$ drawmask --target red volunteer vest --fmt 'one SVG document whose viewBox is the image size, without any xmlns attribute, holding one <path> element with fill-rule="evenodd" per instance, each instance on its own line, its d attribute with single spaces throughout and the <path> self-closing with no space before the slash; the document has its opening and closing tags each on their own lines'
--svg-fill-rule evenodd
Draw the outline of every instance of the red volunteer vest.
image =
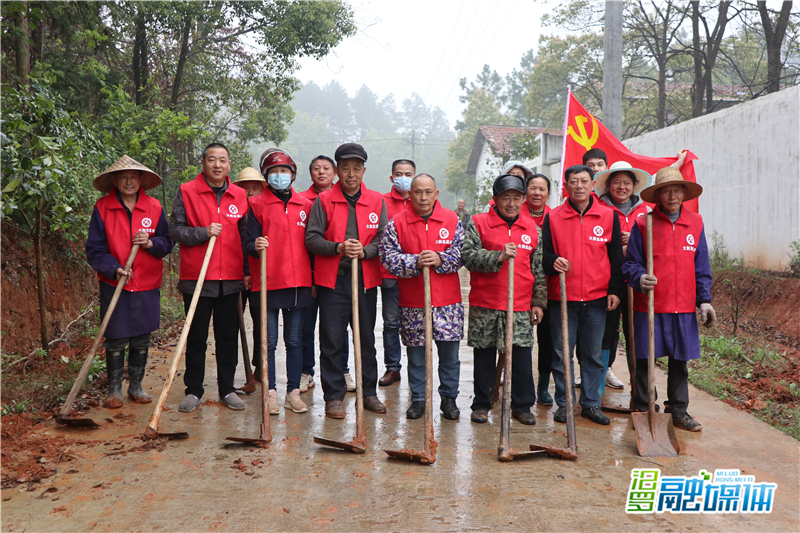
<svg viewBox="0 0 800 533">
<path fill-rule="evenodd" d="M 301 287 L 308 287 L 312 285 L 311 265 L 309 255 L 305 247 L 305 239 L 306 223 L 312 204 L 309 200 L 294 192 L 285 207 L 283 202 L 266 186 L 263 192 L 251 199 L 250 204 L 253 214 L 262 227 L 262 236 L 269 238 L 269 246 L 267 250 L 267 290 L 274 290 Z M 260 291 L 260 260 L 251 256 L 249 258 L 252 287 L 252 291 Z"/>
<path fill-rule="evenodd" d="M 653 258 L 654 274 L 658 280 L 654 290 L 655 313 L 694 313 L 696 308 L 695 257 L 700 236 L 703 230 L 702 216 L 683 208 L 679 217 L 674 225 L 658 208 L 653 210 L 653 239 L 654 243 Z M 643 312 L 647 312 L 647 299 L 645 294 L 634 290 L 634 310 Z M 643 251 L 646 250 L 646 216 L 640 217 L 635 221 L 643 237 Z"/>
<path fill-rule="evenodd" d="M 616 215 L 620 224 L 620 228 L 622 232 L 630 232 L 633 226 L 636 222 L 638 218 L 647 214 L 647 204 L 643 203 L 634 208 L 626 217 L 619 209 L 612 205 L 610 205 L 601 200 L 602 204 L 612 210 Z"/>
<path fill-rule="evenodd" d="M 517 245 L 517 256 L 515 260 L 514 285 L 514 311 L 530 311 L 533 292 L 534 277 L 531 271 L 531 257 L 538 243 L 538 235 L 536 225 L 530 216 L 520 216 L 511 228 L 491 207 L 488 212 L 474 215 L 472 219 L 481 238 L 482 247 L 487 250 L 502 250 L 505 244 L 512 242 Z M 470 272 L 471 291 L 469 297 L 469 305 L 504 311 L 507 307 L 508 285 L 508 263 L 504 261 L 501 270 L 496 273 Z"/>
<path fill-rule="evenodd" d="M 541 228 L 543 224 L 544 217 L 550 212 L 551 208 L 545 204 L 542 216 L 535 217 L 531 214 L 531 210 L 527 203 L 523 206 L 523 211 L 529 215 L 539 228 Z"/>
<path fill-rule="evenodd" d="M 206 280 L 240 280 L 244 278 L 242 246 L 238 226 L 239 220 L 247 214 L 248 204 L 245 189 L 231 186 L 230 179 L 226 176 L 228 186 L 218 206 L 216 194 L 209 187 L 202 173 L 192 181 L 181 185 L 181 192 L 189 227 L 207 227 L 212 223 L 219 223 L 223 226 L 221 234 L 217 239 L 206 275 Z M 203 245 L 193 246 L 181 245 L 180 279 L 197 281 L 208 245 L 207 241 Z"/>
<path fill-rule="evenodd" d="M 581 216 L 567 202 L 549 212 L 549 225 L 555 254 L 570 261 L 570 269 L 566 274 L 567 301 L 591 301 L 608 295 L 608 286 L 610 279 L 610 264 L 607 251 L 607 244 L 612 237 L 614 215 L 612 211 L 602 206 L 600 201 L 593 198 L 591 207 Z M 548 277 L 548 299 L 553 300 L 561 300 L 559 276 Z"/>
<path fill-rule="evenodd" d="M 412 208 L 405 209 L 394 217 L 394 223 L 402 253 L 407 254 L 418 254 L 424 250 L 443 252 L 451 247 L 459 220 L 455 212 L 442 207 L 437 199 L 432 213 L 427 222 Z M 461 293 L 458 273 L 439 274 L 430 268 L 431 288 L 431 301 L 433 307 L 441 307 L 461 302 Z M 421 274 L 412 278 L 398 278 L 399 294 L 399 306 L 409 308 L 424 308 L 424 280 Z"/>
<path fill-rule="evenodd" d="M 309 200 L 313 203 L 317 197 L 319 195 L 318 194 L 312 184 L 312 186 L 310 187 L 306 190 L 300 193 L 299 194 L 303 197 Z"/>
<path fill-rule="evenodd" d="M 387 218 L 390 222 L 395 216 L 404 211 L 406 207 L 410 207 L 410 199 L 406 199 L 401 196 L 393 186 L 389 192 L 384 194 L 383 197 L 387 211 Z M 396 279 L 396 277 L 391 274 L 381 265 L 380 266 L 381 274 L 383 279 Z"/>
<path fill-rule="evenodd" d="M 104 225 L 109 251 L 114 258 L 124 267 L 130 254 L 134 234 L 144 230 L 153 237 L 162 213 L 162 207 L 159 201 L 147 195 L 144 190 L 140 188 L 138 200 L 132 211 L 132 217 L 130 221 L 124 208 L 116 196 L 115 188 L 109 194 L 99 200 L 96 205 L 99 214 Z M 140 247 L 132 266 L 134 276 L 122 289 L 129 292 L 138 292 L 152 290 L 161 287 L 163 260 L 155 257 Z M 107 278 L 98 273 L 98 280 L 117 287 L 117 280 Z"/>
<path fill-rule="evenodd" d="M 327 227 L 323 235 L 326 240 L 333 242 L 344 242 L 349 214 L 349 204 L 344 197 L 339 181 L 333 187 L 317 196 L 327 216 Z M 380 223 L 380 218 L 384 204 L 382 194 L 368 189 L 361 183 L 361 195 L 356 204 L 355 210 L 358 224 L 359 240 L 365 247 L 376 237 Z M 341 259 L 341 254 L 331 256 L 315 255 L 314 284 L 334 289 Z M 363 259 L 359 261 L 363 274 L 365 289 L 377 287 L 381 282 L 380 262 L 377 256 L 370 259 Z"/>
</svg>

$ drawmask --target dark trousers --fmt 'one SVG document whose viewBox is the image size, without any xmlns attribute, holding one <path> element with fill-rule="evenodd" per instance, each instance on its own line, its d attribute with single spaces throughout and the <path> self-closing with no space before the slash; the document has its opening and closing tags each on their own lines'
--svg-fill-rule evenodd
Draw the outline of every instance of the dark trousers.
<svg viewBox="0 0 800 533">
<path fill-rule="evenodd" d="M 200 398 L 204 395 L 203 383 L 204 379 L 208 332 L 212 315 L 214 319 L 214 332 L 217 368 L 217 381 L 220 398 L 235 391 L 234 377 L 238 360 L 238 306 L 239 292 L 228 295 L 214 297 L 200 297 L 197 305 L 187 341 L 186 356 L 186 370 L 184 376 L 184 382 L 186 386 L 185 394 L 192 394 Z M 183 294 L 185 311 L 187 314 L 192 298 L 192 294 Z"/>
<path fill-rule="evenodd" d="M 396 280 L 392 279 L 384 279 L 381 286 L 382 315 L 383 321 L 383 336 L 384 364 L 387 370 L 400 371 L 402 367 L 401 362 L 402 351 L 399 333 L 399 287 Z"/>
<path fill-rule="evenodd" d="M 629 342 L 628 327 L 628 298 L 626 289 L 620 298 L 620 303 L 614 311 L 607 311 L 605 331 L 602 342 L 602 350 L 610 350 L 608 368 L 610 369 L 615 361 L 617 349 L 619 341 L 619 326 L 620 318 L 622 318 L 622 326 L 626 341 Z"/>
<path fill-rule="evenodd" d="M 149 332 L 133 337 L 116 339 L 110 338 L 106 338 L 103 344 L 108 351 L 124 350 L 130 343 L 131 350 L 138 349 L 149 349 L 151 337 L 151 333 Z"/>
<path fill-rule="evenodd" d="M 532 372 L 531 347 L 518 346 L 514 345 L 512 349 L 511 394 L 511 409 L 527 410 L 534 405 L 536 397 Z M 490 409 L 495 379 L 497 352 L 495 348 L 476 349 L 474 351 L 474 397 L 471 410 Z"/>
<path fill-rule="evenodd" d="M 345 333 L 348 322 L 352 326 L 351 273 L 337 275 L 335 288 L 318 287 L 320 347 L 320 372 L 325 401 L 343 400 L 346 393 L 346 386 L 341 366 L 341 359 L 346 339 Z M 376 396 L 377 378 L 377 365 L 374 330 L 376 322 L 377 300 L 377 287 L 364 291 L 363 275 L 359 272 L 358 295 L 363 397 Z"/>
<path fill-rule="evenodd" d="M 685 413 L 688 407 L 689 399 L 687 362 L 674 359 L 673 357 L 669 357 L 668 370 L 668 382 L 667 386 L 668 400 L 664 406 L 669 406 L 672 413 Z M 648 399 L 648 360 L 636 358 L 636 394 L 632 401 L 632 407 L 640 411 L 647 411 L 649 406 Z M 656 400 L 658 395 L 656 389 Z"/>
<path fill-rule="evenodd" d="M 553 346 L 550 329 L 550 311 L 549 307 L 544 310 L 542 321 L 537 326 L 538 362 L 538 371 L 540 376 L 547 376 L 552 372 L 553 350 Z"/>
<path fill-rule="evenodd" d="M 314 369 L 316 360 L 315 339 L 317 321 L 317 317 L 319 306 L 317 297 L 312 305 L 303 308 L 302 350 L 303 351 L 302 370 L 302 374 L 306 374 L 312 376 L 316 375 Z M 348 364 L 349 356 L 349 342 L 346 327 L 343 332 L 342 373 L 349 373 L 349 368 Z"/>
</svg>

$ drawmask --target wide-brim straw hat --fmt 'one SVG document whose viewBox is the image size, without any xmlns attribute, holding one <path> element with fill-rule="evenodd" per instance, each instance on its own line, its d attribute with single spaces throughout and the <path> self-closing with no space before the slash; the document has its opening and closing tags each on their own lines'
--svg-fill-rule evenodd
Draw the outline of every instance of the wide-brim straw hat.
<svg viewBox="0 0 800 533">
<path fill-rule="evenodd" d="M 160 185 L 162 181 L 160 176 L 142 164 L 133 159 L 127 155 L 123 155 L 122 157 L 102 173 L 94 180 L 93 184 L 96 189 L 104 193 L 110 192 L 115 186 L 112 180 L 114 173 L 126 170 L 137 170 L 141 172 L 141 188 L 145 190 L 150 190 Z"/>
<path fill-rule="evenodd" d="M 683 202 L 695 199 L 702 194 L 703 188 L 699 184 L 685 180 L 677 168 L 670 166 L 659 170 L 655 176 L 655 183 L 641 192 L 640 197 L 645 201 L 656 204 L 658 204 L 657 191 L 662 188 L 671 185 L 683 185 L 685 192 Z"/>
<path fill-rule="evenodd" d="M 612 175 L 618 172 L 625 171 L 630 173 L 636 176 L 636 182 L 634 186 L 632 194 L 637 195 L 652 183 L 652 176 L 647 172 L 643 170 L 634 168 L 626 161 L 617 161 L 606 170 L 595 174 L 595 192 L 600 196 L 608 192 L 607 184 Z"/>
<path fill-rule="evenodd" d="M 259 171 L 252 167 L 246 167 L 239 173 L 237 179 L 234 184 L 247 181 L 254 181 L 264 183 L 266 181 Z"/>
</svg>

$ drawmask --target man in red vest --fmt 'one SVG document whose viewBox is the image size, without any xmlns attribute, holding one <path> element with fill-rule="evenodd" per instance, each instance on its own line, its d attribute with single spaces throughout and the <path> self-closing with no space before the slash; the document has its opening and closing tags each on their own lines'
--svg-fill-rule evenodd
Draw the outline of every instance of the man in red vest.
<svg viewBox="0 0 800 533">
<path fill-rule="evenodd" d="M 551 313 L 550 320 L 551 334 L 555 355 L 552 368 L 556 389 L 555 400 L 558 406 L 553 419 L 558 422 L 566 422 L 563 357 L 571 355 L 579 338 L 577 354 L 580 363 L 582 416 L 602 425 L 610 424 L 610 420 L 601 410 L 599 387 L 604 371 L 601 354 L 601 343 L 605 328 L 606 312 L 613 310 L 619 305 L 620 295 L 624 289 L 624 278 L 621 271 L 622 260 L 622 240 L 619 222 L 615 214 L 592 197 L 594 175 L 590 166 L 574 165 L 565 170 L 564 181 L 569 198 L 567 202 L 549 212 L 545 217 L 542 228 L 544 247 L 544 270 L 548 277 L 548 300 L 553 309 L 559 309 L 561 295 L 558 273 L 566 273 L 566 298 L 568 302 L 569 354 L 562 354 L 561 313 Z"/>
<path fill-rule="evenodd" d="M 531 216 L 521 214 L 526 190 L 524 178 L 514 175 L 500 175 L 493 184 L 494 204 L 488 212 L 474 215 L 467 227 L 462 252 L 463 263 L 470 271 L 470 279 L 468 343 L 474 350 L 474 393 L 471 420 L 477 423 L 487 423 L 495 378 L 497 350 L 505 348 L 505 338 L 508 292 L 508 260 L 515 257 L 513 303 L 513 329 L 511 407 L 513 417 L 524 425 L 535 425 L 536 419 L 530 408 L 535 404 L 536 394 L 532 371 L 533 325 L 540 323 L 546 303 L 545 279 L 541 261 L 542 248 L 538 228 Z"/>
<path fill-rule="evenodd" d="M 345 416 L 342 401 L 346 393 L 346 384 L 341 369 L 341 357 L 344 341 L 342 333 L 352 318 L 351 262 L 355 258 L 359 259 L 358 296 L 364 408 L 373 412 L 386 413 L 386 407 L 377 397 L 377 367 L 374 329 L 376 320 L 377 288 L 381 281 L 378 245 L 388 220 L 382 195 L 365 187 L 362 183 L 367 155 L 362 146 L 354 143 L 346 143 L 337 148 L 335 156 L 339 181 L 331 189 L 320 194 L 313 204 L 308 222 L 305 242 L 308 251 L 315 255 L 314 280 L 319 300 L 320 360 L 321 379 L 326 405 L 326 416 L 339 419 Z"/>
<path fill-rule="evenodd" d="M 313 304 L 304 308 L 303 337 L 303 361 L 300 385 L 300 392 L 304 393 L 315 386 L 314 378 L 315 356 L 316 358 L 315 343 L 318 308 L 318 299 L 316 295 L 316 287 L 312 287 L 313 299 Z M 317 155 L 309 165 L 309 171 L 312 182 L 312 186 L 299 194 L 313 203 L 319 194 L 332 188 L 336 177 L 336 165 L 334 160 L 324 155 Z M 348 393 L 356 390 L 355 382 L 350 374 L 348 365 L 349 353 L 349 343 L 346 329 L 342 332 L 344 339 L 342 358 L 342 369 Z"/>
<path fill-rule="evenodd" d="M 463 335 L 463 308 L 458 270 L 461 265 L 461 248 L 464 237 L 464 230 L 456 213 L 441 206 L 434 178 L 426 174 L 420 174 L 413 179 L 410 186 L 410 197 L 413 209 L 404 209 L 388 223 L 380 244 L 379 256 L 384 267 L 396 277 L 399 290 L 399 322 L 401 339 L 407 347 L 409 383 L 412 395 L 412 403 L 406 413 L 408 419 L 419 419 L 425 412 L 425 341 L 423 268 L 429 266 L 433 325 L 433 338 L 438 350 L 441 409 L 446 420 L 457 420 L 460 414 L 456 402 L 460 372 L 460 363 L 458 355 L 459 343 Z"/>
<path fill-rule="evenodd" d="M 235 394 L 234 378 L 238 357 L 238 305 L 239 293 L 250 286 L 249 269 L 244 251 L 247 228 L 248 203 L 245 190 L 231 185 L 228 175 L 231 164 L 228 149 L 220 143 L 212 143 L 204 149 L 202 159 L 202 172 L 192 181 L 182 184 L 175 195 L 169 227 L 169 237 L 180 244 L 180 280 L 177 287 L 183 295 L 187 313 L 195 290 L 209 240 L 213 236 L 217 237 L 187 341 L 185 375 L 186 395 L 179 405 L 179 412 L 192 412 L 204 393 L 203 382 L 205 374 L 206 343 L 210 321 L 213 314 L 217 373 L 217 385 L 222 403 L 233 410 L 243 410 L 246 404 Z"/>
<path fill-rule="evenodd" d="M 396 277 L 381 266 L 382 277 L 381 290 L 383 329 L 383 338 L 385 373 L 379 380 L 379 386 L 388 386 L 400 380 L 401 360 L 402 353 L 398 328 L 399 300 L 399 291 Z M 387 216 L 390 221 L 398 214 L 405 210 L 409 202 L 409 191 L 416 169 L 414 161 L 401 159 L 392 162 L 392 173 L 390 177 L 392 184 L 391 191 L 383 195 L 387 211 Z"/>
</svg>

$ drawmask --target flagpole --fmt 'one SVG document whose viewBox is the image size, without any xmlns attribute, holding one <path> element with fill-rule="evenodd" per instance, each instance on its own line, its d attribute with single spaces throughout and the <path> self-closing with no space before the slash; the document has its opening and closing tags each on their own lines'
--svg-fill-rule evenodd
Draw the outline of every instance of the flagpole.
<svg viewBox="0 0 800 533">
<path fill-rule="evenodd" d="M 561 159 L 560 164 L 560 172 L 558 178 L 558 185 L 557 189 L 559 193 L 560 200 L 559 205 L 565 200 L 562 196 L 563 186 L 563 177 L 565 169 L 564 167 L 566 155 L 566 150 L 568 123 L 570 110 L 571 92 L 571 86 L 568 85 L 568 88 L 566 104 L 565 116 L 563 124 L 562 133 L 563 138 Z"/>
</svg>

